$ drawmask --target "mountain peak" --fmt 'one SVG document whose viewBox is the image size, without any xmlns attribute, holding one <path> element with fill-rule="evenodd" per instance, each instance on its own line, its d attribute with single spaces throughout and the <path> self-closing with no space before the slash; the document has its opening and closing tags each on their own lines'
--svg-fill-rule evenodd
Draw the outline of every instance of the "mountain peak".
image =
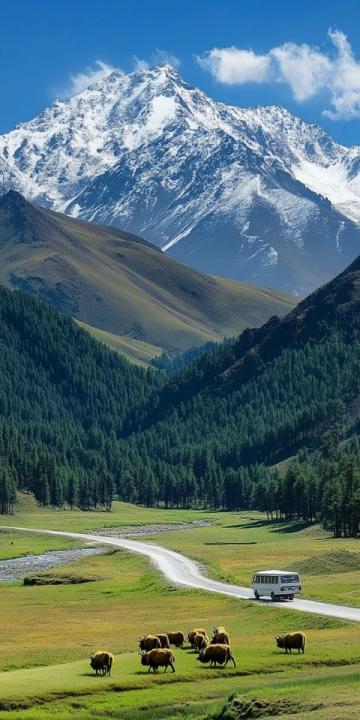
<svg viewBox="0 0 360 720">
<path fill-rule="evenodd" d="M 181 75 L 178 71 L 175 66 L 168 62 L 164 62 L 156 65 L 152 68 L 153 72 L 169 79 L 174 80 L 183 84 L 185 83 Z"/>
<path fill-rule="evenodd" d="M 7 192 L 0 196 L 0 209 L 6 210 L 13 209 L 24 209 L 27 207 L 31 208 L 30 204 L 25 198 L 22 194 L 15 190 L 11 189 L 7 191 Z"/>
<path fill-rule="evenodd" d="M 0 137 L 0 178 L 3 189 L 16 188 L 33 202 L 78 218 L 115 226 L 144 237 L 179 260 L 205 272 L 275 287 L 301 296 L 342 270 L 358 253 L 360 242 L 360 151 L 339 145 L 318 126 L 308 124 L 280 106 L 241 108 L 218 103 L 187 83 L 170 63 L 162 63 L 127 74 L 116 69 L 102 81 L 69 100 L 54 104 L 32 120 Z"/>
<path fill-rule="evenodd" d="M 138 75 L 145 78 L 158 78 L 165 79 L 163 78 L 173 79 L 177 81 L 184 82 L 183 79 L 177 69 L 171 63 L 167 62 L 162 62 L 151 66 L 147 66 L 143 68 L 136 69 L 128 75 Z"/>
<path fill-rule="evenodd" d="M 37 244 L 41 232 L 45 234 L 48 230 L 48 223 L 41 209 L 34 206 L 29 202 L 25 198 L 22 194 L 14 190 L 10 190 L 0 197 L 0 247 L 4 248 L 8 245 L 28 245 Z M 2 256 L 2 264 L 6 258 Z"/>
<path fill-rule="evenodd" d="M 113 94 L 114 90 L 119 93 L 119 99 L 120 99 L 123 87 L 129 88 L 143 84 L 154 83 L 157 85 L 162 85 L 171 82 L 185 86 L 185 82 L 173 65 L 163 62 L 150 67 L 139 68 L 127 74 L 116 68 L 103 79 L 94 83 L 77 95 L 73 96 L 73 99 L 87 97 L 87 94 L 98 91 Z"/>
</svg>

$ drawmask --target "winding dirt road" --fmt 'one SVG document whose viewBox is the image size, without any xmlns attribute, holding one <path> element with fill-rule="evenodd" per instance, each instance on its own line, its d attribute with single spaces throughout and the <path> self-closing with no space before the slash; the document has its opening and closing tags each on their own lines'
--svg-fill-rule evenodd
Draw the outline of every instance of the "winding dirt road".
<svg viewBox="0 0 360 720">
<path fill-rule="evenodd" d="M 325 603 L 303 599 L 295 599 L 290 602 L 255 601 L 252 591 L 248 588 L 213 580 L 203 575 L 199 565 L 194 561 L 181 554 L 154 544 L 140 541 L 111 537 L 105 535 L 48 530 L 0 526 L 0 530 L 9 530 L 63 536 L 123 549 L 147 556 L 150 560 L 170 582 L 180 586 L 218 593 L 244 600 L 252 600 L 264 605 L 269 604 L 276 607 L 284 608 L 356 622 L 360 622 L 360 608 Z"/>
</svg>

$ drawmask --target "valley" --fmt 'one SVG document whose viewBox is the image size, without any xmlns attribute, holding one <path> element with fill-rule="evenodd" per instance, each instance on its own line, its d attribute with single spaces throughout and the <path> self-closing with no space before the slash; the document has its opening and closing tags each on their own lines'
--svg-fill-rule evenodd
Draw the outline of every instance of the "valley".
<svg viewBox="0 0 360 720">
<path fill-rule="evenodd" d="M 360 664 L 356 621 L 360 613 L 357 495 L 358 486 L 357 415 L 359 264 L 357 259 L 346 271 L 299 304 L 283 319 L 273 318 L 259 329 L 248 329 L 233 343 L 217 344 L 171 375 L 134 366 L 93 338 L 67 316 L 23 292 L 0 289 L 0 335 L 3 360 L 0 375 L 0 450 L 0 487 L 6 530 L 0 529 L 0 560 L 82 547 L 81 532 L 100 540 L 102 535 L 143 530 L 140 540 L 109 537 L 110 551 L 57 567 L 36 570 L 36 582 L 16 580 L 0 585 L 0 616 L 7 619 L 1 636 L 0 711 L 6 720 L 46 720 L 55 715 L 64 720 L 75 710 L 80 720 L 111 716 L 144 720 L 173 720 L 177 717 L 211 720 L 251 713 L 256 706 L 281 718 L 339 720 L 339 707 L 347 709 L 341 720 L 355 720 L 358 716 Z M 150 633 L 205 626 L 209 633 L 215 624 L 226 625 L 237 667 L 211 668 L 200 665 L 190 647 L 174 650 L 176 674 L 149 674 L 140 664 L 138 637 Z M 248 589 L 254 570 L 272 566 L 301 572 L 303 596 L 291 603 L 254 602 Z M 295 629 L 307 633 L 306 654 L 287 654 L 275 647 L 274 636 Z M 115 654 L 113 677 L 97 677 L 89 667 L 88 655 L 102 647 Z M 162 574 L 142 554 L 128 552 L 147 542 L 161 547 Z M 179 553 L 191 561 L 181 560 L 182 586 L 177 583 L 176 565 L 166 551 Z M 192 561 L 199 563 L 205 578 L 201 588 L 191 580 Z M 34 534 L 30 528 L 74 533 L 76 537 Z M 228 584 L 240 586 L 235 596 L 224 594 Z M 353 608 L 340 616 L 334 605 Z M 280 452 L 287 462 L 274 465 Z M 325 602 L 330 614 L 321 614 Z M 166 525 L 173 532 L 159 532 Z M 118 497 L 138 502 L 119 502 Z"/>
<path fill-rule="evenodd" d="M 4 71 L 0 91 L 0 720 L 267 720 L 358 720 L 360 713 L 360 203 L 360 62 L 356 32 L 360 19 L 357 3 L 287 3 L 186 2 L 26 3 L 17 0 L 2 7 L 0 31 Z"/>
<path fill-rule="evenodd" d="M 316 718 L 337 718 L 339 703 L 346 703 L 347 718 L 355 718 L 358 699 L 354 688 L 360 669 L 357 634 L 352 623 L 297 612 L 286 606 L 280 609 L 197 590 L 187 590 L 171 585 L 154 569 L 149 568 L 147 559 L 120 550 L 50 571 L 52 575 L 81 574 L 94 580 L 83 585 L 24 587 L 19 582 L 0 589 L 0 609 L 7 619 L 7 634 L 1 641 L 8 661 L 0 676 L 0 704 L 5 718 L 48 718 L 55 712 L 63 719 L 74 708 L 81 719 L 95 713 L 101 717 L 115 712 L 122 717 L 157 718 L 178 716 L 198 718 L 217 717 L 229 694 L 271 702 L 284 702 L 290 699 L 299 706 L 295 716 L 300 720 L 308 717 L 310 707 L 316 708 Z M 318 527 L 302 528 L 290 523 L 269 523 L 261 513 L 220 513 L 155 510 L 115 503 L 111 518 L 104 513 L 84 514 L 43 510 L 24 497 L 14 520 L 18 524 L 50 526 L 62 522 L 69 527 L 82 527 L 88 531 L 110 520 L 113 527 L 191 520 L 195 517 L 209 520 L 212 525 L 176 533 L 163 533 L 158 538 L 152 535 L 150 541 L 169 546 L 197 558 L 208 567 L 210 574 L 228 582 L 248 581 L 255 568 L 265 566 L 270 558 L 282 567 L 304 565 L 302 576 L 306 591 L 324 600 L 336 597 L 335 586 L 343 591 L 342 599 L 360 605 L 355 571 L 341 572 L 341 564 L 328 575 L 307 573 L 304 566 L 319 553 L 331 556 L 338 548 L 338 542 Z M 149 676 L 141 668 L 136 646 L 138 635 L 164 628 L 187 630 L 196 623 L 210 628 L 220 621 L 229 629 L 237 665 L 236 669 L 212 670 L 197 665 L 194 651 L 175 649 L 176 675 Z M 307 633 L 308 645 L 305 655 L 288 657 L 275 648 L 273 636 L 280 630 L 300 628 Z M 105 646 L 116 653 L 114 671 L 110 681 L 95 677 L 90 672 L 86 656 L 98 646 Z M 17 624 L 14 606 L 21 609 L 23 621 L 32 633 L 24 636 Z M 55 538 L 30 535 L 26 536 L 28 547 L 39 541 L 53 543 Z M 341 552 L 358 554 L 356 539 L 341 545 Z M 22 534 L 10 531 L 14 543 L 22 543 Z M 43 622 L 34 623 L 40 602 Z M 155 686 L 158 698 L 152 700 Z"/>
</svg>

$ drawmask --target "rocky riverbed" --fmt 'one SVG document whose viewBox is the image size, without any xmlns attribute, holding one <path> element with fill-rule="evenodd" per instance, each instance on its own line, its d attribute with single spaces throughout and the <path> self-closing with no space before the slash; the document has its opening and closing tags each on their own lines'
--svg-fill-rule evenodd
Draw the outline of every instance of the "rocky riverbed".
<svg viewBox="0 0 360 720">
<path fill-rule="evenodd" d="M 96 547 L 98 548 L 81 548 L 55 551 L 51 551 L 37 555 L 32 555 L 6 560 L 0 560 L 0 583 L 9 582 L 20 579 L 32 574 L 48 570 L 55 567 L 59 567 L 82 559 L 92 555 L 98 555 L 107 551 L 106 548 Z M 98 535 L 116 538 L 125 538 L 155 535 L 164 532 L 180 532 L 209 526 L 211 523 L 206 520 L 196 520 L 188 522 L 152 524 L 132 526 L 107 528 L 100 530 L 91 531 L 92 536 Z"/>
<path fill-rule="evenodd" d="M 131 526 L 105 528 L 100 530 L 95 530 L 90 534 L 120 538 L 135 537 L 145 535 L 155 535 L 164 532 L 180 532 L 198 528 L 209 527 L 212 524 L 207 520 L 194 520 L 194 521 L 175 523 L 166 523 Z"/>
<path fill-rule="evenodd" d="M 47 570 L 55 567 L 59 567 L 90 556 L 101 554 L 109 550 L 100 547 L 98 548 L 82 548 L 65 550 L 51 551 L 37 555 L 32 555 L 6 560 L 0 560 L 0 582 L 13 582 L 14 580 L 21 579 L 30 574 Z"/>
</svg>

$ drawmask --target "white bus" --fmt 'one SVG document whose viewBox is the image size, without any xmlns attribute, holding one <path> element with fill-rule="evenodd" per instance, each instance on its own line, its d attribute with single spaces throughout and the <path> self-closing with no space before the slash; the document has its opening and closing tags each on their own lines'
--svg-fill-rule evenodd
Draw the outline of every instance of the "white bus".
<svg viewBox="0 0 360 720">
<path fill-rule="evenodd" d="M 301 581 L 298 573 L 292 571 L 268 570 L 256 572 L 253 577 L 253 583 L 252 587 L 256 600 L 263 596 L 270 596 L 271 600 L 275 601 L 283 598 L 293 600 L 295 595 L 301 591 Z"/>
</svg>

